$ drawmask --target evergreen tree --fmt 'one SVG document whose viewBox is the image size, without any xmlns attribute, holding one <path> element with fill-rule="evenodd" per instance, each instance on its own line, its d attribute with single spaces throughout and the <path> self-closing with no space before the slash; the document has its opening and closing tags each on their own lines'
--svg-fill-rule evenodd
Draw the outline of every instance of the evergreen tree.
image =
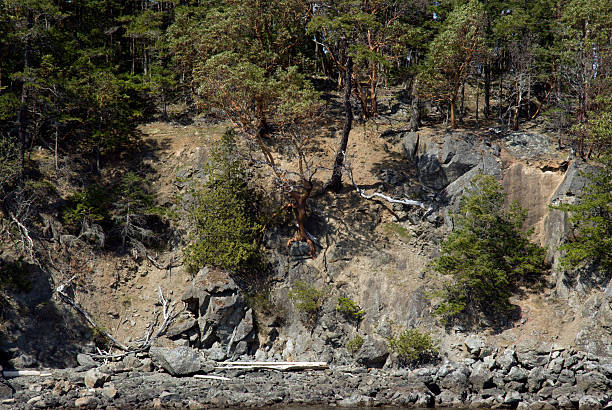
<svg viewBox="0 0 612 410">
<path fill-rule="evenodd" d="M 471 0 L 469 3 L 457 6 L 449 15 L 442 30 L 431 43 L 424 70 L 419 74 L 419 93 L 424 96 L 447 103 L 450 111 L 451 128 L 457 128 L 456 113 L 456 107 L 459 90 L 470 72 L 473 65 L 482 60 L 485 52 L 483 36 L 485 18 L 483 6 L 475 0 Z"/>
<path fill-rule="evenodd" d="M 589 182 L 575 204 L 564 204 L 554 207 L 571 213 L 570 220 L 574 227 L 575 236 L 560 248 L 567 253 L 562 263 L 568 267 L 576 267 L 592 263 L 604 274 L 612 272 L 612 152 L 608 152 L 602 159 L 602 167 L 597 171 L 586 173 Z"/>
<path fill-rule="evenodd" d="M 454 231 L 442 242 L 442 255 L 434 261 L 434 270 L 452 278 L 440 293 L 443 299 L 435 312 L 445 320 L 463 318 L 477 320 L 482 317 L 493 318 L 508 311 L 510 307 L 509 297 L 522 279 L 541 274 L 544 269 L 544 250 L 529 241 L 527 233 L 520 231 L 526 217 L 526 213 L 517 202 L 508 209 L 504 209 L 505 194 L 500 184 L 491 176 L 479 175 L 474 178 L 461 200 L 460 214 L 453 215 Z"/>
</svg>

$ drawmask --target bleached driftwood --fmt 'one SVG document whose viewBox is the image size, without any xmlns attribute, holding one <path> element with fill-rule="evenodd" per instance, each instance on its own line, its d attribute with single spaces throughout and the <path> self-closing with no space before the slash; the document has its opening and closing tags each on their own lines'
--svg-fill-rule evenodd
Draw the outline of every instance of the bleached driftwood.
<svg viewBox="0 0 612 410">
<path fill-rule="evenodd" d="M 223 362 L 223 366 L 216 366 L 214 370 L 238 370 L 251 369 L 256 370 L 260 369 L 279 370 L 283 371 L 286 370 L 323 370 L 328 368 L 327 362 L 256 362 Z"/>
<path fill-rule="evenodd" d="M 207 375 L 195 375 L 192 377 L 199 379 L 205 379 L 216 380 L 225 381 L 229 381 L 232 379 L 225 377 L 221 376 Z"/>
<path fill-rule="evenodd" d="M 43 372 L 35 370 L 3 370 L 2 373 L 4 377 L 14 377 L 33 376 L 48 377 L 52 375 L 52 373 L 50 372 Z"/>
</svg>

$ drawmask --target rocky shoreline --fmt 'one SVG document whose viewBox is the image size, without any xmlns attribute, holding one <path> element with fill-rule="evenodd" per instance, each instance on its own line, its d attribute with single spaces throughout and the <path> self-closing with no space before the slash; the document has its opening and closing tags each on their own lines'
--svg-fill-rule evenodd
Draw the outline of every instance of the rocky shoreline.
<svg viewBox="0 0 612 410">
<path fill-rule="evenodd" d="M 216 363 L 203 359 L 189 365 L 189 374 L 180 377 L 171 375 L 168 369 L 172 365 L 175 374 L 182 374 L 181 351 L 189 348 L 167 349 L 168 357 L 175 357 L 178 362 L 161 362 L 145 353 L 126 356 L 122 360 L 99 365 L 80 354 L 81 366 L 72 369 L 52 370 L 49 377 L 29 376 L 2 380 L 0 391 L 0 408 L 219 408 L 224 407 L 317 406 L 366 407 L 371 406 L 505 408 L 568 408 L 591 409 L 612 408 L 612 359 L 573 350 L 531 350 L 489 349 L 476 340 L 467 339 L 466 349 L 471 357 L 459 362 L 444 361 L 438 365 L 413 369 L 384 369 L 332 364 L 327 370 L 314 371 L 282 372 L 271 370 L 214 370 Z M 194 373 L 222 376 L 230 380 L 210 380 L 191 377 Z"/>
</svg>

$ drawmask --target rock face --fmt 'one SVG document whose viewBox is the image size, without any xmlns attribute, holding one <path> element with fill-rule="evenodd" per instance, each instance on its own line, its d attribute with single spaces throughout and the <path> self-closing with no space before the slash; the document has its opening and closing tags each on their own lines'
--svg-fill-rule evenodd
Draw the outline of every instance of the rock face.
<svg viewBox="0 0 612 410">
<path fill-rule="evenodd" d="M 438 192 L 448 187 L 444 195 L 462 192 L 462 188 L 479 172 L 501 177 L 501 167 L 498 162 L 499 149 L 488 144 L 479 142 L 476 136 L 470 134 L 454 133 L 445 134 L 442 144 L 434 143 L 430 139 L 422 138 L 417 133 L 411 132 L 403 135 L 401 139 L 404 152 L 407 157 L 415 166 L 419 180 L 424 185 Z M 461 177 L 468 174 L 465 178 Z"/>
<path fill-rule="evenodd" d="M 190 344 L 209 350 L 216 343 L 226 349 L 228 354 L 234 353 L 237 346 L 241 346 L 241 355 L 252 350 L 255 342 L 255 326 L 252 311 L 248 309 L 245 301 L 236 284 L 226 272 L 204 268 L 196 276 L 182 297 L 193 317 L 184 320 L 171 329 L 174 337 L 183 334 L 191 329 L 197 329 L 197 339 Z"/>
</svg>

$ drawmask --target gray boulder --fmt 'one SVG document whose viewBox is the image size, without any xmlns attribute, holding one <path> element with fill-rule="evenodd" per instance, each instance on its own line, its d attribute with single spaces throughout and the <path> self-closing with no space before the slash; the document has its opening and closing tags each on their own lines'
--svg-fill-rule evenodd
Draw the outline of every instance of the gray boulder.
<svg viewBox="0 0 612 410">
<path fill-rule="evenodd" d="M 89 388 L 93 388 L 102 387 L 104 383 L 110 380 L 110 376 L 108 374 L 102 373 L 95 369 L 91 369 L 85 373 L 84 380 L 85 385 Z"/>
<path fill-rule="evenodd" d="M 180 376 L 189 375 L 200 371 L 201 365 L 199 355 L 197 351 L 188 347 L 180 347 L 173 349 L 155 347 L 151 347 L 149 353 L 155 365 L 164 369 L 173 376 Z"/>
<path fill-rule="evenodd" d="M 382 367 L 385 363 L 389 353 L 387 342 L 383 339 L 372 336 L 366 336 L 362 345 L 355 355 L 356 362 L 369 367 Z"/>
<path fill-rule="evenodd" d="M 479 338 L 475 336 L 468 336 L 464 342 L 468 352 L 475 358 L 478 358 L 480 354 L 481 350 L 484 346 L 484 342 Z"/>
</svg>

